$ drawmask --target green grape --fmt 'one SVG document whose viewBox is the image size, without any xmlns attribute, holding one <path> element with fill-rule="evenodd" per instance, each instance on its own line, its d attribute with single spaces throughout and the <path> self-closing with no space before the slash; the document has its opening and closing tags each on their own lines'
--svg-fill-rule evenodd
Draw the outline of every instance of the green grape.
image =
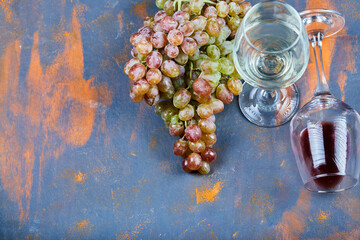
<svg viewBox="0 0 360 240">
<path fill-rule="evenodd" d="M 154 110 L 156 114 L 161 115 L 161 114 L 164 110 L 165 109 L 172 105 L 169 101 L 163 101 L 161 102 L 156 105 L 155 104 Z"/>
<path fill-rule="evenodd" d="M 215 43 L 216 39 L 216 37 L 214 36 L 210 36 L 208 42 L 209 45 L 211 45 Z"/>
<path fill-rule="evenodd" d="M 183 88 L 179 90 L 174 94 L 173 101 L 173 105 L 177 108 L 181 109 L 183 108 L 190 102 L 191 98 L 191 93 L 187 90 Z"/>
<path fill-rule="evenodd" d="M 179 116 L 178 115 L 174 115 L 174 117 L 173 115 L 170 122 L 173 124 L 180 122 L 179 121 Z"/>
<path fill-rule="evenodd" d="M 211 45 L 207 47 L 206 52 L 208 56 L 212 59 L 219 59 L 220 57 L 220 50 L 217 46 L 213 45 Z"/>
<path fill-rule="evenodd" d="M 214 73 L 219 72 L 220 68 L 220 66 L 219 61 L 215 60 L 211 60 L 207 59 L 201 63 L 201 70 L 206 74 L 210 74 Z"/>
<path fill-rule="evenodd" d="M 198 125 L 203 133 L 214 133 L 216 129 L 216 126 L 214 122 L 207 118 L 205 119 L 201 119 L 198 123 Z"/>
<path fill-rule="evenodd" d="M 175 89 L 175 90 L 179 90 L 179 89 L 187 87 L 186 86 L 186 85 L 185 81 L 183 77 L 179 78 L 177 78 L 172 80 L 173 85 Z"/>
<path fill-rule="evenodd" d="M 207 20 L 207 24 L 205 28 L 206 32 L 211 36 L 218 36 L 220 33 L 220 26 L 217 21 L 216 19 L 212 18 L 211 18 Z"/>
<path fill-rule="evenodd" d="M 190 0 L 190 11 L 195 14 L 200 15 L 200 13 L 204 5 L 204 0 Z"/>
<path fill-rule="evenodd" d="M 211 146 L 215 144 L 217 140 L 217 137 L 215 133 L 208 134 L 204 133 L 203 132 L 201 139 L 202 140 L 205 142 L 206 146 Z"/>
<path fill-rule="evenodd" d="M 178 115 L 180 120 L 184 121 L 188 121 L 192 119 L 194 117 L 195 111 L 193 106 L 188 104 L 184 108 L 180 109 L 179 113 Z"/>
<path fill-rule="evenodd" d="M 221 55 L 224 56 L 228 55 L 228 54 L 232 53 L 233 49 L 233 43 L 229 41 L 225 41 L 220 47 Z"/>
<path fill-rule="evenodd" d="M 170 0 L 169 0 L 165 2 L 164 6 L 164 10 L 167 14 L 168 15 L 170 16 L 174 14 L 175 11 L 174 6 L 174 2 Z"/>
<path fill-rule="evenodd" d="M 227 86 L 230 91 L 235 95 L 239 95 L 242 91 L 243 86 L 241 80 L 236 78 L 232 78 L 227 81 Z"/>
<path fill-rule="evenodd" d="M 240 5 L 234 2 L 231 2 L 229 5 L 229 10 L 228 14 L 233 17 L 238 16 L 240 14 L 241 10 L 241 9 Z"/>
<path fill-rule="evenodd" d="M 168 100 L 172 100 L 173 96 L 174 96 L 175 90 L 172 88 L 170 91 L 166 92 L 160 92 L 160 98 Z"/>
<path fill-rule="evenodd" d="M 229 37 L 231 33 L 231 29 L 227 26 L 226 25 L 221 28 L 220 33 L 217 37 L 215 43 L 215 44 L 219 46 L 225 42 L 228 37 Z"/>
<path fill-rule="evenodd" d="M 162 110 L 161 116 L 164 121 L 166 121 L 170 123 L 173 116 L 178 114 L 178 109 L 176 108 L 172 105 L 168 106 Z"/>
<path fill-rule="evenodd" d="M 227 58 L 223 57 L 224 58 L 220 58 L 219 63 L 220 61 L 220 65 L 221 67 L 220 72 L 225 75 L 229 75 L 233 73 L 234 71 L 234 66 L 232 61 Z"/>
<path fill-rule="evenodd" d="M 166 128 L 169 128 L 170 124 L 170 122 L 166 121 L 165 120 L 164 124 Z"/>
<path fill-rule="evenodd" d="M 156 0 L 155 2 L 157 7 L 161 9 L 163 9 L 166 1 L 168 0 Z"/>
<path fill-rule="evenodd" d="M 194 54 L 195 55 L 189 56 L 187 54 L 188 58 L 189 59 L 192 61 L 195 61 L 199 59 L 200 55 L 200 51 L 198 47 L 196 51 Z"/>
<path fill-rule="evenodd" d="M 174 58 L 175 62 L 176 62 L 181 65 L 185 65 L 188 62 L 189 56 L 186 54 L 180 49 L 179 50 L 179 54 Z"/>
<path fill-rule="evenodd" d="M 225 1 L 221 1 L 216 4 L 217 14 L 219 17 L 224 18 L 228 15 L 229 11 L 229 6 Z"/>
<path fill-rule="evenodd" d="M 210 171 L 210 164 L 208 162 L 204 161 L 202 161 L 200 168 L 197 170 L 200 174 L 205 175 L 207 175 Z"/>
<path fill-rule="evenodd" d="M 228 22 L 228 25 L 230 29 L 236 31 L 239 27 L 242 21 L 242 19 L 238 16 L 234 16 L 233 18 L 232 16 Z"/>
<path fill-rule="evenodd" d="M 220 72 L 216 72 L 216 73 L 209 74 L 201 73 L 199 77 L 200 77 L 208 81 L 213 88 L 216 88 L 218 85 L 221 78 L 221 74 Z"/>
<path fill-rule="evenodd" d="M 201 64 L 204 60 L 209 59 L 209 56 L 205 54 L 199 54 L 199 56 L 195 61 L 194 63 L 193 61 L 194 67 L 193 65 L 194 69 L 200 70 L 201 68 Z"/>
</svg>

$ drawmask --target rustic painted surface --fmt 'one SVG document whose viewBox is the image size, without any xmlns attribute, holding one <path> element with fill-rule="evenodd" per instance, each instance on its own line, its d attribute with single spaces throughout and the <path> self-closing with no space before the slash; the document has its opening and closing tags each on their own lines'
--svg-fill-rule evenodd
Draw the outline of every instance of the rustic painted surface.
<svg viewBox="0 0 360 240">
<path fill-rule="evenodd" d="M 209 176 L 190 175 L 182 172 L 180 165 L 181 160 L 171 153 L 173 139 L 167 132 L 160 118 L 146 105 L 132 103 L 128 96 L 129 82 L 121 69 L 130 55 L 129 35 L 140 27 L 144 16 L 157 12 L 153 1 L 108 0 L 104 1 L 58 0 L 0 0 L 0 221 L 0 239 L 261 239 L 360 239 L 360 187 L 335 195 L 321 195 L 308 193 L 302 186 L 290 148 L 288 125 L 274 129 L 257 128 L 244 120 L 235 101 L 222 113 L 217 115 L 218 159 L 212 166 L 215 171 Z M 333 93 L 360 111 L 360 88 L 358 38 L 360 34 L 360 3 L 356 0 L 327 1 L 298 0 L 289 2 L 300 11 L 307 8 L 324 7 L 340 10 L 346 16 L 347 24 L 339 36 L 325 41 L 326 72 Z M 311 60 L 307 74 L 299 81 L 304 103 L 309 100 L 315 85 L 315 66 Z"/>
</svg>

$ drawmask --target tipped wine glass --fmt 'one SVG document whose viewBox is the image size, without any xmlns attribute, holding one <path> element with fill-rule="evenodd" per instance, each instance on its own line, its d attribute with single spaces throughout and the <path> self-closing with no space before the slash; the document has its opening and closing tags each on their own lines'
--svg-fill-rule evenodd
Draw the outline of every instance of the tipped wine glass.
<svg viewBox="0 0 360 240">
<path fill-rule="evenodd" d="M 293 7 L 286 3 L 278 1 L 265 1 L 257 4 L 251 8 L 244 18 L 236 35 L 233 56 L 235 66 L 238 72 L 245 82 L 242 93 L 239 97 L 239 102 L 240 108 L 245 117 L 252 123 L 262 127 L 274 127 L 279 126 L 289 121 L 298 109 L 299 103 L 299 91 L 294 83 L 302 76 L 306 69 L 309 59 L 309 44 L 304 26 L 299 14 Z"/>
<path fill-rule="evenodd" d="M 333 10 L 317 9 L 304 11 L 300 14 L 303 20 L 310 41 L 314 52 L 317 71 L 317 86 L 313 98 L 295 115 L 290 124 L 291 140 L 293 150 L 298 168 L 304 185 L 308 190 L 321 193 L 338 192 L 348 189 L 354 186 L 358 183 L 360 170 L 360 118 L 358 113 L 345 103 L 339 100 L 332 95 L 330 91 L 324 74 L 322 52 L 322 42 L 323 38 L 332 36 L 337 33 L 343 28 L 345 21 L 341 14 Z"/>
</svg>

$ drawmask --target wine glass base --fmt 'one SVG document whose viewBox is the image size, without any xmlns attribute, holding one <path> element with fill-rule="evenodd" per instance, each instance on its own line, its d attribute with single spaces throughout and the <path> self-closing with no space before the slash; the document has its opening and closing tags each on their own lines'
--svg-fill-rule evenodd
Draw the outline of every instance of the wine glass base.
<svg viewBox="0 0 360 240">
<path fill-rule="evenodd" d="M 252 123 L 258 126 L 263 127 L 277 127 L 282 125 L 290 121 L 299 108 L 300 94 L 295 84 L 285 89 L 274 90 L 272 98 L 266 98 L 267 92 L 269 90 L 265 90 L 253 87 L 248 84 L 244 84 L 242 93 L 239 96 L 239 105 L 242 112 L 245 117 Z"/>
<path fill-rule="evenodd" d="M 317 35 L 319 32 L 324 34 L 324 38 L 332 36 L 336 34 L 343 28 L 345 24 L 345 20 L 343 16 L 338 12 L 333 10 L 325 9 L 310 9 L 312 10 L 307 10 L 300 13 L 300 15 L 303 20 L 303 22 L 310 39 L 311 39 L 313 35 Z"/>
<path fill-rule="evenodd" d="M 304 183 L 304 187 L 308 190 L 312 192 L 321 193 L 335 193 L 344 191 L 352 188 L 358 184 L 358 180 L 353 177 L 348 175 L 338 174 L 323 174 L 310 179 L 308 182 Z"/>
</svg>

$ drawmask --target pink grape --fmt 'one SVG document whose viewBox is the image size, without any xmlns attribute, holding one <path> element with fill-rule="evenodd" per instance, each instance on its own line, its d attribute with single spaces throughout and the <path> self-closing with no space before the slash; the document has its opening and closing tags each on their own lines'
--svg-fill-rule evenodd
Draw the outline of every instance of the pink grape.
<svg viewBox="0 0 360 240">
<path fill-rule="evenodd" d="M 216 119 L 215 115 L 212 115 L 208 118 L 206 118 L 214 123 L 215 123 Z"/>
<path fill-rule="evenodd" d="M 204 161 L 208 162 L 212 162 L 216 159 L 217 155 L 214 149 L 210 147 L 206 147 L 205 151 L 203 152 L 202 152 L 201 156 Z"/>
<path fill-rule="evenodd" d="M 182 10 L 175 12 L 173 16 L 172 16 L 175 20 L 181 24 L 182 23 L 189 20 L 190 18 L 190 14 L 188 12 L 184 11 L 180 11 Z"/>
<path fill-rule="evenodd" d="M 155 96 L 154 98 L 149 98 L 146 94 L 144 97 L 145 102 L 150 106 L 154 106 L 158 104 L 160 99 L 160 95 Z"/>
<path fill-rule="evenodd" d="M 180 30 L 174 29 L 172 30 L 168 33 L 168 34 L 167 38 L 169 43 L 175 46 L 177 46 L 181 44 L 183 42 L 184 38 L 183 34 Z"/>
<path fill-rule="evenodd" d="M 250 2 L 243 2 L 240 6 L 241 8 L 240 15 L 244 16 L 247 12 L 251 9 L 252 5 Z"/>
<path fill-rule="evenodd" d="M 145 76 L 146 72 L 146 66 L 141 63 L 135 63 L 130 69 L 128 74 L 130 79 L 134 81 L 136 81 L 143 78 Z"/>
<path fill-rule="evenodd" d="M 194 171 L 199 169 L 201 165 L 202 161 L 202 160 L 201 156 L 197 153 L 191 153 L 188 157 L 188 169 L 189 169 Z"/>
<path fill-rule="evenodd" d="M 174 61 L 170 60 L 165 60 L 162 64 L 161 66 L 161 70 L 163 74 L 171 78 L 173 78 L 177 77 L 180 73 L 180 69 L 179 67 Z"/>
<path fill-rule="evenodd" d="M 180 24 L 178 28 L 183 34 L 183 36 L 188 37 L 192 35 L 195 29 L 194 23 L 190 21 L 186 21 L 186 22 Z"/>
<path fill-rule="evenodd" d="M 142 34 L 138 32 L 133 34 L 132 34 L 130 38 L 130 43 L 135 47 L 136 47 L 138 43 L 144 40 L 148 40 L 150 39 L 149 36 Z"/>
<path fill-rule="evenodd" d="M 176 46 L 169 44 L 166 47 L 165 45 L 165 50 L 164 48 L 166 55 L 170 58 L 176 58 L 174 57 L 178 56 L 179 52 L 179 48 Z"/>
<path fill-rule="evenodd" d="M 153 47 L 158 49 L 162 48 L 166 46 L 168 42 L 167 39 L 167 35 L 165 33 L 161 32 L 157 32 L 153 34 L 151 38 L 151 42 L 153 46 Z"/>
<path fill-rule="evenodd" d="M 146 35 L 146 39 L 149 40 L 150 40 L 151 37 L 154 33 L 153 29 L 149 27 L 144 26 L 138 30 L 138 33 L 140 33 L 144 35 L 145 37 Z"/>
<path fill-rule="evenodd" d="M 154 98 L 158 96 L 159 96 L 159 91 L 157 85 L 150 85 L 148 92 L 147 91 L 146 96 L 150 98 Z"/>
<path fill-rule="evenodd" d="M 197 113 L 200 117 L 201 118 L 206 118 L 210 117 L 213 113 L 213 112 L 212 108 L 210 104 L 200 104 L 197 108 L 196 113 L 197 111 Z"/>
<path fill-rule="evenodd" d="M 207 18 L 203 16 L 198 16 L 191 20 L 191 22 L 192 22 L 194 26 L 194 30 L 197 31 L 203 31 L 205 28 L 207 24 Z"/>
<path fill-rule="evenodd" d="M 224 18 L 218 17 L 217 20 L 218 23 L 221 28 L 225 26 L 226 24 L 226 22 Z"/>
<path fill-rule="evenodd" d="M 169 77 L 163 76 L 161 80 L 158 84 L 158 89 L 162 92 L 169 92 L 173 87 L 171 79 Z"/>
<path fill-rule="evenodd" d="M 144 95 L 148 92 L 150 88 L 150 84 L 144 79 L 139 79 L 141 80 L 138 80 L 133 84 L 131 88 L 133 93 L 134 92 L 137 95 Z"/>
<path fill-rule="evenodd" d="M 204 16 L 209 19 L 212 18 L 217 18 L 217 11 L 215 7 L 214 6 L 210 6 L 206 8 L 204 12 Z"/>
<path fill-rule="evenodd" d="M 191 126 L 187 126 L 187 128 L 185 130 L 185 136 L 188 141 L 192 142 L 196 142 L 200 140 L 202 135 L 201 133 L 201 129 L 196 125 L 189 125 Z"/>
<path fill-rule="evenodd" d="M 214 98 L 212 100 L 211 98 L 210 104 L 213 110 L 214 115 L 215 113 L 219 113 L 223 111 L 224 107 L 224 103 L 221 100 Z"/>
<path fill-rule="evenodd" d="M 154 33 L 161 32 L 166 32 L 162 29 L 161 25 L 161 21 L 157 22 L 155 22 L 154 25 L 153 30 L 156 32 Z"/>
<path fill-rule="evenodd" d="M 169 128 L 169 132 L 171 136 L 181 136 L 184 132 L 184 125 L 182 121 L 175 123 L 170 123 Z"/>
<path fill-rule="evenodd" d="M 178 156 L 183 156 L 186 152 L 188 149 L 188 144 L 186 140 L 180 139 L 176 141 L 173 146 L 173 153 Z"/>
<path fill-rule="evenodd" d="M 194 55 L 197 49 L 197 45 L 196 41 L 192 38 L 188 37 L 185 37 L 182 44 L 181 43 L 181 48 L 185 54 L 186 54 L 190 56 Z"/>
<path fill-rule="evenodd" d="M 198 123 L 198 125 L 203 133 L 214 133 L 216 129 L 216 126 L 214 122 L 210 119 L 206 118 L 207 119 L 201 119 Z"/>
<path fill-rule="evenodd" d="M 157 51 L 153 51 L 148 55 L 146 59 L 146 63 L 149 68 L 159 68 L 161 66 L 163 59 L 162 54 Z"/>
<path fill-rule="evenodd" d="M 193 35 L 193 37 L 197 43 L 197 45 L 201 47 L 202 46 L 206 45 L 207 44 L 209 40 L 209 36 L 206 32 L 198 31 Z"/>
<path fill-rule="evenodd" d="M 204 133 L 204 135 L 203 133 L 201 139 L 205 142 L 206 146 L 211 146 L 215 144 L 217 140 L 217 137 L 215 133 L 207 134 Z"/>
<path fill-rule="evenodd" d="M 157 84 L 161 81 L 162 77 L 162 74 L 160 70 L 156 68 L 152 68 L 148 70 L 146 74 L 146 80 L 147 80 L 149 84 Z"/>
<path fill-rule="evenodd" d="M 131 68 L 134 64 L 139 63 L 140 63 L 140 60 L 136 58 L 134 58 L 130 60 L 125 64 L 124 68 L 124 72 L 127 76 L 128 75 Z"/>
<path fill-rule="evenodd" d="M 177 62 L 177 63 L 181 65 L 185 65 L 188 61 L 189 58 L 187 54 L 185 54 L 180 48 L 178 56 L 173 59 Z"/>
<path fill-rule="evenodd" d="M 188 166 L 189 166 L 189 158 L 188 157 L 184 159 L 183 160 L 182 164 L 182 168 L 185 172 L 189 173 L 193 171 L 191 170 L 190 170 Z"/>
<path fill-rule="evenodd" d="M 233 93 L 229 90 L 225 84 L 219 84 L 216 90 L 216 97 L 222 101 L 223 103 L 228 104 L 232 102 L 233 98 Z"/>
<path fill-rule="evenodd" d="M 159 11 L 155 14 L 154 19 L 155 22 L 159 22 L 160 21 L 166 16 L 167 16 L 166 12 L 162 10 L 160 11 Z"/>
<path fill-rule="evenodd" d="M 211 36 L 217 36 L 219 35 L 221 28 L 220 30 L 220 25 L 218 23 L 216 19 L 212 18 L 207 20 L 207 24 L 205 28 L 207 33 Z"/>
<path fill-rule="evenodd" d="M 213 89 L 211 86 L 205 79 L 201 78 L 197 78 L 193 83 L 192 87 L 194 91 L 198 94 L 202 96 L 207 96 L 211 94 Z"/>
<path fill-rule="evenodd" d="M 204 96 L 200 95 L 195 92 L 193 92 L 193 96 L 192 96 L 194 100 L 198 101 L 199 103 L 204 104 L 209 103 L 211 99 L 211 96 L 210 95 Z"/>
<path fill-rule="evenodd" d="M 173 101 L 173 105 L 177 108 L 181 109 L 183 108 L 190 102 L 191 98 L 191 93 L 187 90 L 183 88 L 181 89 L 180 89 L 174 94 Z"/>
<path fill-rule="evenodd" d="M 161 21 L 161 26 L 164 31 L 167 32 L 171 31 L 172 29 L 176 29 L 178 25 L 178 23 L 174 18 L 169 16 L 165 16 Z"/>
<path fill-rule="evenodd" d="M 196 142 L 189 142 L 189 146 L 190 150 L 196 153 L 200 153 L 204 151 L 205 151 L 206 146 L 204 141 L 200 140 Z"/>
<path fill-rule="evenodd" d="M 151 53 L 153 49 L 153 47 L 151 43 L 152 42 L 150 42 L 146 40 L 141 40 L 136 46 L 136 48 L 137 52 L 143 55 L 147 55 Z"/>
<path fill-rule="evenodd" d="M 141 102 L 144 98 L 144 95 L 136 95 L 134 92 L 130 91 L 129 96 L 132 101 L 136 103 L 137 103 Z"/>
</svg>

